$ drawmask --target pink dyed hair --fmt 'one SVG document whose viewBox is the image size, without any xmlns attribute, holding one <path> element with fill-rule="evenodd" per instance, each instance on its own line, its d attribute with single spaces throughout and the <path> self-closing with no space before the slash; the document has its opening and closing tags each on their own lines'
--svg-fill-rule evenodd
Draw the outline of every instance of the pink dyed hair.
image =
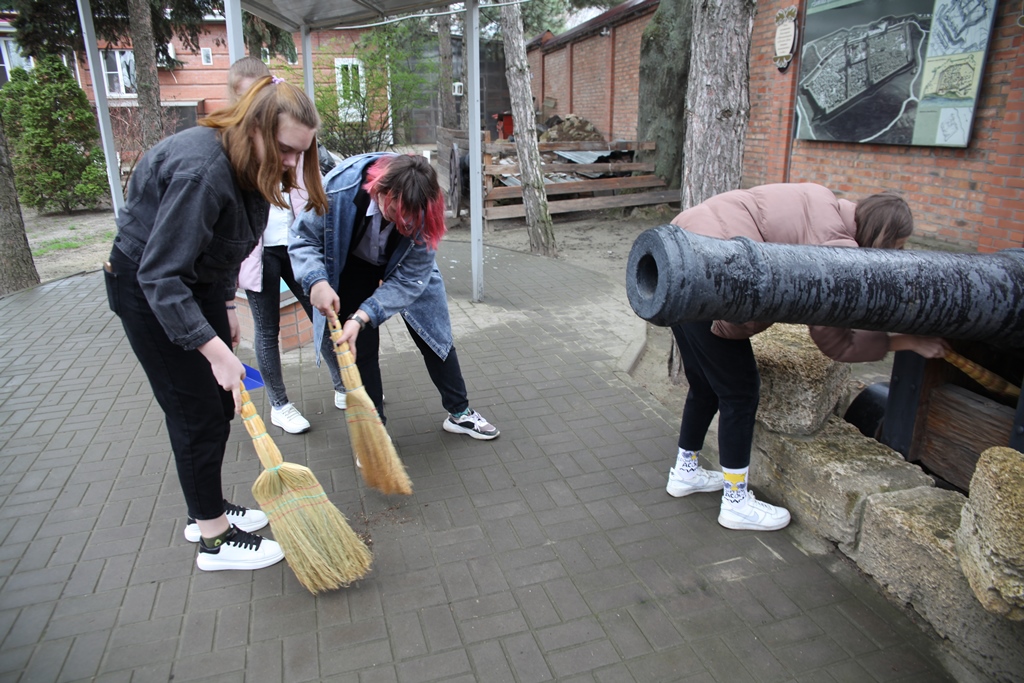
<svg viewBox="0 0 1024 683">
<path fill-rule="evenodd" d="M 435 251 L 446 231 L 444 200 L 436 173 L 428 160 L 421 155 L 404 155 L 384 156 L 372 163 L 368 170 L 363 188 L 373 196 L 385 196 L 395 203 L 400 220 L 396 222 L 396 229 L 403 235 L 419 244 L 423 244 Z"/>
</svg>

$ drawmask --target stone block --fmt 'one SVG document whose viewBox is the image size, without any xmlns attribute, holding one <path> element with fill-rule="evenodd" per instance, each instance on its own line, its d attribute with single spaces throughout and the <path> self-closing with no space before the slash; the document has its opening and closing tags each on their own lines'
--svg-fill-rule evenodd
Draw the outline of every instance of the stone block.
<svg viewBox="0 0 1024 683">
<path fill-rule="evenodd" d="M 910 604 L 942 636 L 948 639 L 961 654 L 993 682 L 1024 681 L 1024 623 L 1008 621 L 986 611 L 976 599 L 961 570 L 954 539 L 966 498 L 960 493 L 928 487 L 875 494 L 866 501 L 860 535 L 856 547 L 847 552 L 861 568 L 901 602 Z"/>
<path fill-rule="evenodd" d="M 774 433 L 758 423 L 755 429 L 749 482 L 770 502 L 788 507 L 794 519 L 818 535 L 841 544 L 852 544 L 856 540 L 865 499 L 876 493 L 934 485 L 933 481 L 917 466 L 906 462 L 899 454 L 880 443 L 864 436 L 852 425 L 832 414 L 813 437 Z"/>
<path fill-rule="evenodd" d="M 777 324 L 751 339 L 761 376 L 761 396 L 757 419 L 771 431 L 802 435 L 812 434 L 819 429 L 845 394 L 850 376 L 850 365 L 836 362 L 824 356 L 811 339 L 806 326 Z"/>
<path fill-rule="evenodd" d="M 1024 621 L 1024 454 L 1007 447 L 988 448 L 981 454 L 970 485 L 970 498 L 964 506 L 955 539 L 962 570 L 981 605 L 991 613 L 1015 621 Z"/>
</svg>

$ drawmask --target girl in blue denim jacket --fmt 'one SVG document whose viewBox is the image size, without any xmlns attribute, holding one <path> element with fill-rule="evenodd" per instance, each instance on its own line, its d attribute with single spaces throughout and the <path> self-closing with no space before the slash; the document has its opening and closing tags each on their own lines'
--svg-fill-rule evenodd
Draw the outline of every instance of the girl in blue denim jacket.
<svg viewBox="0 0 1024 683">
<path fill-rule="evenodd" d="M 422 156 L 375 153 L 347 158 L 324 179 L 329 208 L 324 216 L 306 210 L 294 223 L 288 244 L 294 274 L 302 284 L 314 308 L 314 348 L 319 350 L 327 315 L 333 313 L 345 320 L 341 341 L 350 343 L 366 390 L 384 421 L 382 383 L 379 362 L 379 327 L 392 316 L 400 313 L 421 353 L 430 376 L 449 415 L 443 423 L 444 430 L 486 440 L 498 437 L 498 430 L 470 406 L 453 339 L 444 284 L 435 262 L 436 249 L 445 232 L 443 196 L 433 166 Z"/>
<path fill-rule="evenodd" d="M 221 469 L 232 420 L 240 408 L 240 383 L 246 372 L 232 350 L 240 333 L 234 303 L 239 264 L 252 250 L 267 224 L 269 204 L 284 205 L 280 192 L 296 186 L 297 161 L 302 154 L 313 162 L 303 165 L 311 210 L 322 212 L 327 208 L 317 172 L 315 131 L 320 123 L 314 106 L 301 89 L 268 77 L 256 83 L 238 103 L 213 113 L 194 127 L 161 141 L 144 155 L 131 177 L 126 207 L 117 216 L 118 233 L 105 271 L 111 307 L 118 316 L 163 411 L 188 512 L 186 537 L 199 543 L 198 566 L 202 570 L 257 569 L 284 559 L 279 544 L 252 533 L 268 523 L 264 513 L 226 503 L 222 492 Z"/>
</svg>

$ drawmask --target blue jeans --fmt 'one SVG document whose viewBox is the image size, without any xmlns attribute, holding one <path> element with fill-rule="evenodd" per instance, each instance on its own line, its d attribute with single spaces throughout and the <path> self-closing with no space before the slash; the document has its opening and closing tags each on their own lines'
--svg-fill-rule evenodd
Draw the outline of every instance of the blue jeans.
<svg viewBox="0 0 1024 683">
<path fill-rule="evenodd" d="M 674 324 L 671 328 L 679 348 L 689 389 L 684 406 L 678 443 L 679 448 L 692 451 L 701 450 L 710 424 L 715 414 L 719 412 L 719 459 L 722 466 L 731 469 L 749 467 L 755 420 L 759 401 L 760 376 L 749 339 L 737 340 L 725 339 L 712 334 L 710 321 Z"/>
<path fill-rule="evenodd" d="M 174 455 L 178 477 L 186 502 L 189 516 L 202 520 L 216 519 L 224 513 L 221 470 L 234 412 L 232 395 L 221 388 L 215 378 L 208 360 L 197 350 L 187 351 L 170 340 L 152 311 L 137 281 L 137 265 L 115 247 L 110 255 L 115 275 L 106 275 L 111 307 L 120 318 L 129 342 L 148 378 L 155 397 L 164 412 L 168 434 Z M 223 290 L 220 286 L 193 286 L 193 295 L 205 317 L 229 348 L 231 343 Z"/>
<path fill-rule="evenodd" d="M 262 265 L 262 292 L 245 290 L 253 318 L 255 331 L 254 348 L 258 364 L 266 387 L 267 393 L 273 407 L 280 407 L 289 403 L 281 366 L 279 342 L 280 324 L 280 298 L 279 279 L 284 281 L 312 321 L 312 308 L 309 300 L 294 277 L 286 246 L 272 246 L 263 248 Z M 336 391 L 344 392 L 344 387 L 334 350 L 329 335 L 325 335 L 321 349 Z"/>
</svg>

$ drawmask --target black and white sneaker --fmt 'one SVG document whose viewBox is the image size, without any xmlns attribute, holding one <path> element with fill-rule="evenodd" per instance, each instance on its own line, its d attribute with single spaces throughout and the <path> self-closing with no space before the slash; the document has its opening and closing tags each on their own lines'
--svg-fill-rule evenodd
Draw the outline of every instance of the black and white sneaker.
<svg viewBox="0 0 1024 683">
<path fill-rule="evenodd" d="M 448 432 L 468 435 L 475 439 L 488 440 L 496 438 L 500 433 L 498 429 L 487 421 L 484 417 L 474 410 L 469 410 L 465 413 L 457 416 L 450 414 L 443 424 L 443 429 Z"/>
<path fill-rule="evenodd" d="M 224 504 L 228 522 L 246 532 L 253 532 L 263 528 L 268 524 L 268 518 L 262 511 L 233 504 L 225 500 Z M 185 538 L 190 542 L 196 543 L 200 541 L 201 535 L 199 527 L 194 518 L 189 517 L 184 531 Z"/>
<path fill-rule="evenodd" d="M 284 559 L 284 554 L 277 542 L 232 526 L 216 547 L 207 547 L 205 540 L 200 540 L 196 563 L 199 569 L 206 571 L 237 570 L 252 570 L 270 566 Z"/>
</svg>

